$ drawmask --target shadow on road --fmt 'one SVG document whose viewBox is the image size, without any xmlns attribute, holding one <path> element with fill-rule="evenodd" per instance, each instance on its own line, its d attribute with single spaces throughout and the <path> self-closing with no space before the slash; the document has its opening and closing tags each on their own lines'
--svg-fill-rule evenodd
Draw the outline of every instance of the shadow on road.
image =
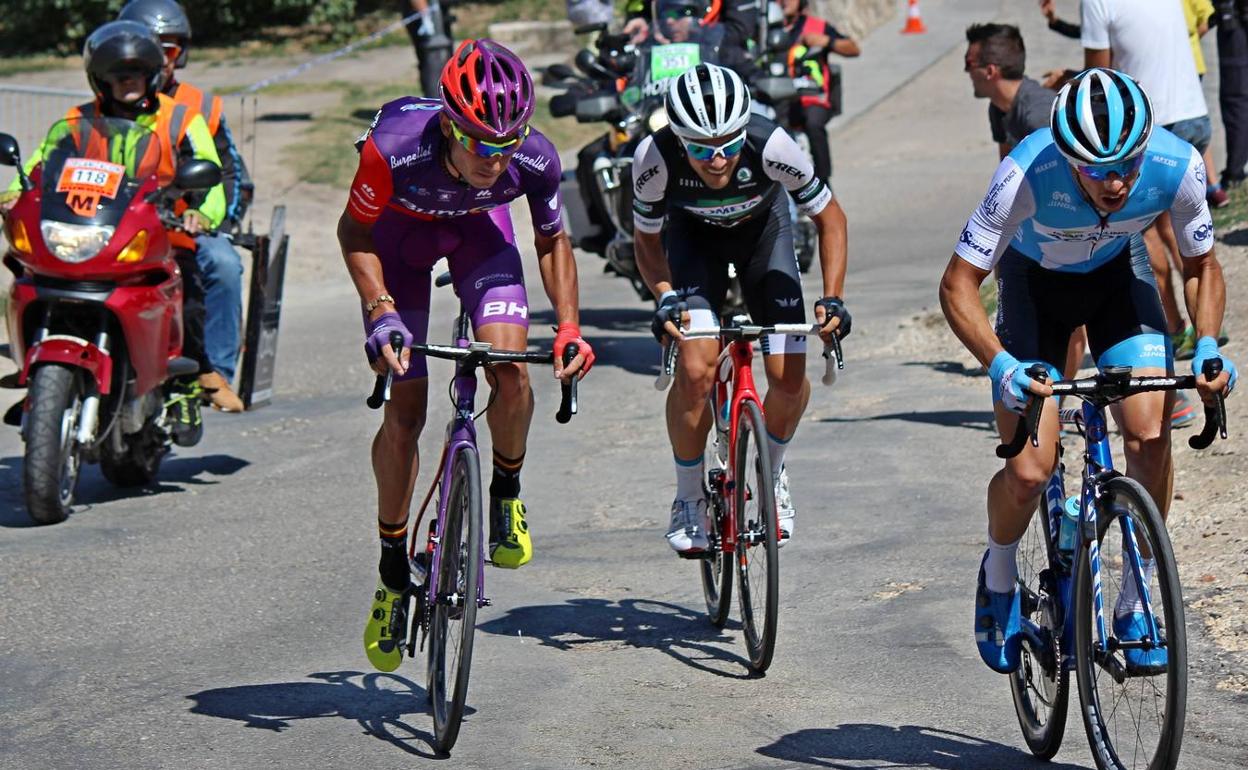
<svg viewBox="0 0 1248 770">
<path fill-rule="evenodd" d="M 97 466 L 85 466 L 81 473 L 71 516 L 87 511 L 93 505 L 160 494 L 184 492 L 184 486 L 213 485 L 221 482 L 208 477 L 229 476 L 250 465 L 249 461 L 229 455 L 213 454 L 212 455 L 165 458 L 156 479 L 146 486 L 123 488 L 114 486 L 103 477 Z M 0 527 L 12 528 L 34 526 L 26 511 L 23 496 L 23 457 L 13 456 L 0 458 Z"/>
<path fill-rule="evenodd" d="M 994 415 L 991 411 L 949 410 L 926 412 L 909 412 L 859 417 L 833 417 L 821 418 L 819 422 L 830 423 L 855 423 L 894 420 L 995 432 L 993 425 Z"/>
<path fill-rule="evenodd" d="M 623 331 L 644 332 L 647 339 L 652 339 L 649 335 L 649 328 L 654 311 L 639 303 L 636 307 L 580 308 L 579 318 L 582 328 L 590 328 L 600 331 Z M 531 313 L 531 324 L 549 326 L 557 323 L 552 310 L 542 310 Z M 627 284 L 621 282 L 621 286 L 626 288 Z"/>
<path fill-rule="evenodd" d="M 862 723 L 840 725 L 834 728 L 801 730 L 787 735 L 756 751 L 764 756 L 821 767 L 849 770 L 876 770 L 900 768 L 935 768 L 939 770 L 999 770 L 1003 768 L 1047 768 L 1051 770 L 1075 770 L 1081 766 L 1055 762 L 1044 762 L 1017 748 L 959 733 L 915 725 L 895 726 Z"/>
<path fill-rule="evenodd" d="M 986 370 L 983 366 L 967 367 L 964 363 L 952 361 L 929 361 L 925 362 L 912 361 L 902 364 L 906 366 L 920 366 L 929 368 L 936 372 L 959 375 L 969 377 L 981 377 L 986 376 Z"/>
<path fill-rule="evenodd" d="M 367 734 L 388 742 L 408 753 L 427 758 L 439 758 L 431 747 L 434 736 L 405 722 L 404 716 L 429 714 L 425 690 L 405 678 L 391 674 L 339 671 L 309 674 L 309 678 L 320 680 L 251 685 L 205 690 L 186 697 L 196 704 L 190 708 L 191 713 L 239 721 L 246 727 L 281 732 L 298 720 L 340 718 L 356 721 Z M 407 689 L 387 689 L 378 685 L 388 681 Z M 466 714 L 474 711 L 467 706 Z"/>
<path fill-rule="evenodd" d="M 704 614 L 670 603 L 640 599 L 629 599 L 618 601 L 584 598 L 560 604 L 520 607 L 509 610 L 505 616 L 478 625 L 478 630 L 497 635 L 535 637 L 543 644 L 563 651 L 606 652 L 627 648 L 657 650 L 693 668 L 722 677 L 741 679 L 752 678 L 746 659 L 723 648 L 723 644 L 736 644 L 736 636 L 711 625 Z"/>
</svg>

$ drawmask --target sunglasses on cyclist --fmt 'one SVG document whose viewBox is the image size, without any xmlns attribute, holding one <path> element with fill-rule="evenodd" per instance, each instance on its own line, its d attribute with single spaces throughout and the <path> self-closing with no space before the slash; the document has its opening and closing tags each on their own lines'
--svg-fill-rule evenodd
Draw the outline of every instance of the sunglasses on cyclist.
<svg viewBox="0 0 1248 770">
<path fill-rule="evenodd" d="M 453 122 L 451 126 L 454 136 L 465 149 L 482 158 L 488 158 L 500 155 L 508 155 L 515 152 L 520 146 L 529 133 L 530 127 L 526 125 L 518 136 L 506 142 L 498 143 L 490 142 L 472 137 L 461 131 Z"/>
<path fill-rule="evenodd" d="M 1136 173 L 1143 163 L 1144 155 L 1140 154 L 1134 158 L 1114 164 L 1094 165 L 1076 165 L 1075 167 L 1079 174 L 1087 178 L 1097 181 L 1106 181 L 1112 173 L 1124 179 L 1128 178 Z"/>
<path fill-rule="evenodd" d="M 744 130 L 738 137 L 722 145 L 710 145 L 683 139 L 682 143 L 689 156 L 696 160 L 706 162 L 712 161 L 719 154 L 727 160 L 735 157 L 741 153 L 746 143 L 747 135 Z"/>
</svg>

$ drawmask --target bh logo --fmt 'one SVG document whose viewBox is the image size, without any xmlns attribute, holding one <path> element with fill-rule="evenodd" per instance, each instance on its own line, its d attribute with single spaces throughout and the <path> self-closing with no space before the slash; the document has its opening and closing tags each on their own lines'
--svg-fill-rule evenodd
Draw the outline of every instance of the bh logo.
<svg viewBox="0 0 1248 770">
<path fill-rule="evenodd" d="M 486 318 L 494 316 L 515 316 L 520 318 L 527 319 L 528 309 L 526 305 L 512 301 L 495 300 L 486 302 L 483 307 L 482 313 L 482 317 Z"/>
</svg>

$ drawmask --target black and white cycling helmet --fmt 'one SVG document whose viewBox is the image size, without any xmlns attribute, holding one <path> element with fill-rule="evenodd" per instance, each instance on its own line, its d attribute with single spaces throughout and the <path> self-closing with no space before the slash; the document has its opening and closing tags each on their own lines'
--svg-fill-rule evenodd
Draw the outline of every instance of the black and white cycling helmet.
<svg viewBox="0 0 1248 770">
<path fill-rule="evenodd" d="M 1054 101 L 1051 116 L 1051 130 L 1056 147 L 1068 161 L 1077 165 L 1109 165 L 1131 160 L 1144 152 L 1153 128 L 1153 112 L 1149 99 L 1137 82 L 1127 74 L 1108 68 L 1092 68 L 1081 73 L 1062 87 Z"/>
<path fill-rule="evenodd" d="M 181 49 L 175 65 L 177 69 L 186 66 L 189 56 L 189 46 L 192 36 L 191 25 L 183 7 L 175 0 L 131 0 L 121 10 L 118 19 L 138 22 L 146 25 L 159 37 L 174 37 Z"/>
<path fill-rule="evenodd" d="M 712 64 L 702 63 L 671 79 L 665 105 L 672 130 L 678 137 L 696 141 L 731 136 L 741 131 L 749 122 L 751 114 L 751 97 L 747 87 L 735 71 Z"/>
</svg>

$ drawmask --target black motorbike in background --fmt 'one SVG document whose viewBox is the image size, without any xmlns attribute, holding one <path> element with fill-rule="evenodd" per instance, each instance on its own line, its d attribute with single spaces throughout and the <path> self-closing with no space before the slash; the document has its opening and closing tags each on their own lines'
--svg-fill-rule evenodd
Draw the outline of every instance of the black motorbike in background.
<svg viewBox="0 0 1248 770">
<path fill-rule="evenodd" d="M 436 97 L 440 94 L 439 85 L 441 73 L 452 54 L 454 46 L 454 37 L 451 24 L 457 19 L 450 9 L 456 0 L 429 0 L 430 17 L 433 34 L 420 34 L 421 19 L 414 20 L 405 26 L 416 52 L 421 89 L 425 97 Z M 408 0 L 398 0 L 398 7 L 404 18 L 414 12 Z"/>
</svg>

